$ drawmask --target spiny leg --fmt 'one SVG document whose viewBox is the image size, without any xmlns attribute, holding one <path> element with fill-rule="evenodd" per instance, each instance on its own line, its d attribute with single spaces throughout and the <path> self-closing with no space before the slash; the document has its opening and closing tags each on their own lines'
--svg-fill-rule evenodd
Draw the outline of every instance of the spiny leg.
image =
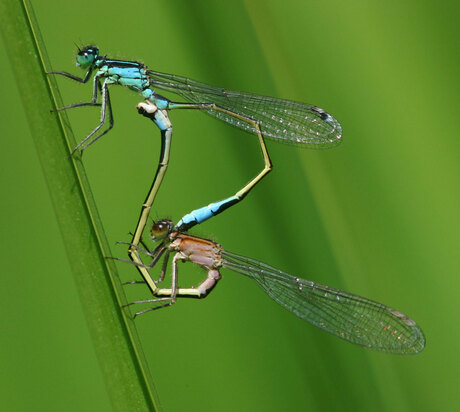
<svg viewBox="0 0 460 412">
<path fill-rule="evenodd" d="M 106 257 L 106 259 L 111 259 L 134 265 L 139 268 L 141 268 L 149 270 L 153 268 L 158 262 L 162 256 L 167 250 L 167 248 L 164 244 L 160 244 L 153 252 L 147 252 L 148 255 L 153 257 L 151 263 L 146 264 L 141 260 L 137 262 L 131 260 L 115 257 Z M 141 251 L 141 252 L 145 251 L 141 248 L 136 248 L 137 252 Z M 167 251 L 166 260 L 169 253 Z"/>
<path fill-rule="evenodd" d="M 171 305 L 170 300 L 171 302 L 171 297 L 161 297 L 163 298 L 158 298 L 146 300 L 134 301 L 127 304 L 122 307 L 126 307 L 138 304 L 156 303 L 161 302 L 167 301 L 168 303 L 163 304 L 153 307 L 151 307 L 142 311 L 137 312 L 134 314 L 134 318 L 142 314 L 155 310 L 167 307 Z"/>
<path fill-rule="evenodd" d="M 172 285 L 171 289 L 157 289 L 157 291 L 162 291 L 166 290 L 169 292 L 167 297 L 160 297 L 153 299 L 133 302 L 125 306 L 136 304 L 156 303 L 161 302 L 168 302 L 163 304 L 149 308 L 134 314 L 134 318 L 142 314 L 170 306 L 176 303 L 178 271 L 177 270 L 177 260 L 184 260 L 180 257 L 180 253 L 176 253 L 173 259 L 172 264 Z M 168 254 L 164 261 L 162 271 L 162 278 L 164 278 L 164 274 L 166 267 Z"/>
<path fill-rule="evenodd" d="M 101 113 L 100 124 L 86 137 L 72 150 L 72 156 L 80 147 L 82 151 L 98 140 L 107 133 L 113 128 L 114 123 L 109 92 L 108 87 L 112 83 L 106 79 L 102 86 L 102 98 Z M 107 110 L 108 108 L 109 120 L 109 127 L 90 141 L 89 143 L 85 144 L 92 136 L 100 130 L 105 123 Z"/>
<path fill-rule="evenodd" d="M 155 282 L 155 284 L 161 283 L 164 279 L 166 271 L 167 264 L 169 259 L 169 251 L 167 251 L 165 256 L 163 260 L 160 276 Z M 163 249 L 159 251 L 159 253 L 153 258 L 152 262 L 148 265 L 142 265 L 145 269 L 150 269 L 154 267 L 166 249 L 163 246 Z M 128 281 L 123 283 L 123 285 L 132 284 L 144 284 L 147 282 L 144 280 L 140 281 Z M 136 265 L 134 262 L 126 259 L 115 258 L 115 259 L 123 262 L 132 264 Z M 148 252 L 149 256 L 153 256 L 153 252 Z M 137 250 L 144 251 L 143 249 L 139 249 Z"/>
<path fill-rule="evenodd" d="M 93 96 L 91 101 L 89 102 L 76 103 L 56 109 L 56 111 L 60 111 L 78 107 L 89 106 L 97 106 L 101 105 L 101 120 L 99 125 L 75 147 L 71 153 L 71 157 L 78 149 L 84 150 L 107 133 L 113 128 L 114 123 L 108 87 L 113 81 L 106 79 L 101 87 L 100 78 L 104 76 L 105 73 L 97 72 L 93 80 Z M 65 72 L 50 72 L 47 74 L 58 74 L 76 81 L 83 83 L 87 82 L 91 75 L 92 70 L 91 68 L 83 79 Z M 98 132 L 105 123 L 107 108 L 109 113 L 109 127 L 102 133 L 90 141 L 89 143 L 85 144 L 94 134 Z M 102 96 L 102 104 L 97 102 L 98 92 L 98 88 L 101 92 Z"/>
<path fill-rule="evenodd" d="M 117 241 L 116 244 L 125 245 L 131 246 L 136 249 L 140 252 L 146 255 L 153 257 L 156 253 L 157 249 L 162 245 L 157 246 L 153 251 L 150 251 L 145 243 L 141 237 L 140 244 L 143 246 L 135 245 L 131 242 L 127 242 Z"/>
<path fill-rule="evenodd" d="M 55 111 L 61 111 L 77 107 L 90 106 L 95 106 L 100 104 L 98 102 L 97 104 L 98 89 L 101 90 L 100 77 L 102 76 L 98 74 L 96 74 L 93 80 L 93 96 L 90 102 L 75 103 L 70 105 L 55 109 L 57 110 Z M 76 79 L 80 79 L 79 78 L 75 76 Z M 70 77 L 73 78 L 75 77 Z"/>
<path fill-rule="evenodd" d="M 84 78 L 81 78 L 70 73 L 59 71 L 46 72 L 46 74 L 54 74 L 61 75 L 65 77 L 69 78 L 73 80 L 81 83 L 85 83 L 88 81 L 91 76 L 93 70 L 91 67 L 86 74 Z"/>
</svg>

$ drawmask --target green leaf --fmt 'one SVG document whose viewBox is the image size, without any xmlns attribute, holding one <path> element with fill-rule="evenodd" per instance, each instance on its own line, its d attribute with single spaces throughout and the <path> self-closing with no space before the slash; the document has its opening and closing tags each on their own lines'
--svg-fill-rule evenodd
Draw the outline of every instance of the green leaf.
<svg viewBox="0 0 460 412">
<path fill-rule="evenodd" d="M 104 258 L 111 255 L 82 164 L 79 158 L 69 157 L 70 151 L 75 145 L 65 114 L 50 113 L 50 108 L 62 105 L 52 76 L 47 76 L 48 60 L 29 0 L 24 2 L 4 1 L 0 3 L 1 29 L 15 75 L 36 147 L 77 286 L 97 355 L 114 409 L 122 411 L 159 409 L 159 402 L 139 342 L 138 336 L 128 311 L 121 309 L 126 302 L 121 284 L 112 262 Z"/>
</svg>

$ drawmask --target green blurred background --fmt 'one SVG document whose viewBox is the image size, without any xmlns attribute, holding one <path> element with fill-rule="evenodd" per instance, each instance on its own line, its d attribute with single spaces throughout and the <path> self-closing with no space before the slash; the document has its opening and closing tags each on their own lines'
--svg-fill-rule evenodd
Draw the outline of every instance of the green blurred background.
<svg viewBox="0 0 460 412">
<path fill-rule="evenodd" d="M 299 411 L 303 410 L 404 411 L 459 410 L 459 403 L 458 254 L 460 226 L 459 151 L 458 10 L 457 2 L 409 1 L 221 1 L 81 1 L 73 3 L 40 0 L 34 6 L 53 69 L 78 73 L 74 60 L 76 45 L 96 44 L 111 57 L 141 60 L 155 70 L 184 75 L 218 86 L 303 101 L 317 105 L 332 113 L 344 126 L 344 144 L 331 150 L 313 151 L 269 142 L 274 171 L 238 206 L 195 229 L 193 233 L 216 240 L 227 249 L 259 259 L 294 274 L 381 301 L 410 315 L 422 326 L 428 340 L 425 351 L 414 357 L 395 357 L 352 346 L 309 325 L 277 306 L 247 279 L 226 271 L 218 288 L 204 301 L 182 300 L 172 308 L 140 317 L 136 322 L 163 407 L 167 411 Z M 1 289 L 0 396 L 4 411 L 105 411 L 110 406 L 26 120 L 11 66 L 6 62 L 0 72 L 2 88 L 1 211 L 3 276 Z M 178 220 L 185 212 L 234 193 L 263 166 L 256 139 L 198 112 L 177 112 L 170 114 L 174 125 L 172 162 L 152 215 Z M 158 131 L 134 111 L 139 97 L 123 88 L 112 88 L 115 129 L 85 153 L 84 162 L 114 255 L 124 257 L 125 248 L 113 245 L 116 240 L 128 240 L 156 166 L 159 147 Z M 98 122 L 98 109 L 82 108 L 68 113 L 77 141 L 84 137 Z M 92 87 L 58 79 L 65 104 L 89 100 Z M 123 263 L 118 267 L 123 280 L 135 279 L 137 271 Z M 179 266 L 183 285 L 193 270 L 189 264 Z M 128 291 L 138 298 L 148 298 L 141 287 Z M 0 61 L 8 62 L 3 42 Z"/>
</svg>

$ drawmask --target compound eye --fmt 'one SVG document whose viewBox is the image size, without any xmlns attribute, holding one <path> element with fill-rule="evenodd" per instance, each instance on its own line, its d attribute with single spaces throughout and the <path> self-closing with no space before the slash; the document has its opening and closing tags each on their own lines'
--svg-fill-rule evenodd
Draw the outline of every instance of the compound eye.
<svg viewBox="0 0 460 412">
<path fill-rule="evenodd" d="M 82 67 L 80 68 L 85 69 L 89 67 L 94 63 L 97 58 L 99 54 L 99 51 L 97 47 L 93 46 L 87 46 L 81 50 L 79 50 L 76 60 L 77 66 Z"/>
<path fill-rule="evenodd" d="M 173 225 L 171 220 L 167 219 L 163 219 L 156 222 L 152 225 L 151 234 L 152 239 L 155 240 L 162 239 L 169 235 L 171 232 Z"/>
</svg>

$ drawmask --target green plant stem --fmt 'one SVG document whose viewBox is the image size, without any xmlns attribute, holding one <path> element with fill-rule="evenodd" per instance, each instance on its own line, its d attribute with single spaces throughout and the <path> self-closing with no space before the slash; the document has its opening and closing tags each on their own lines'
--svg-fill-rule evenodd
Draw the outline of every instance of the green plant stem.
<svg viewBox="0 0 460 412">
<path fill-rule="evenodd" d="M 124 294 L 113 264 L 103 257 L 111 255 L 107 243 L 81 161 L 73 158 L 69 159 L 69 148 L 74 147 L 73 137 L 63 121 L 66 117 L 50 112 L 50 108 L 55 107 L 60 98 L 50 87 L 51 80 L 45 73 L 45 68 L 49 69 L 45 51 L 29 1 L 17 1 L 1 0 L 0 5 L 0 22 L 2 33 L 26 112 L 30 128 L 45 177 L 86 317 L 87 322 L 113 407 L 119 411 L 150 410 L 159 410 L 159 403 L 139 342 L 133 322 L 121 308 L 125 301 Z"/>
</svg>

